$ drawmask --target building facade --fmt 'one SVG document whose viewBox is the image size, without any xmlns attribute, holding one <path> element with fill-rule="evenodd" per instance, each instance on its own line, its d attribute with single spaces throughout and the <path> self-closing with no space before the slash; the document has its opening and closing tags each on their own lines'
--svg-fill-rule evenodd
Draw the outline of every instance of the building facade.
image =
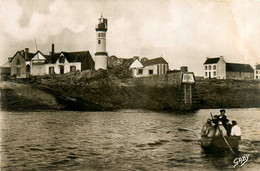
<svg viewBox="0 0 260 171">
<path fill-rule="evenodd" d="M 11 75 L 16 76 L 16 78 L 28 78 L 31 76 L 37 76 L 51 74 L 62 74 L 77 70 L 81 71 L 86 70 L 94 70 L 95 64 L 94 60 L 93 60 L 89 51 L 64 52 L 56 53 L 54 51 L 54 43 L 52 46 L 52 50 L 49 55 L 44 55 L 42 52 L 38 51 L 35 53 L 29 53 L 29 49 L 27 47 L 25 50 L 17 51 L 15 55 L 11 59 L 10 61 Z"/>
<path fill-rule="evenodd" d="M 205 73 L 204 77 L 207 78 L 212 78 L 225 79 L 226 77 L 225 73 L 226 74 L 225 70 L 226 72 L 226 67 L 225 62 L 223 56 L 221 56 L 217 58 L 207 58 L 205 62 L 204 63 L 204 69 Z"/>
<path fill-rule="evenodd" d="M 226 63 L 222 55 L 221 57 L 212 58 L 208 58 L 207 56 L 206 60 L 203 65 L 204 69 L 204 78 L 208 78 L 227 79 L 254 79 L 254 71 L 252 67 L 248 64 L 228 63 Z"/>
<path fill-rule="evenodd" d="M 46 59 L 46 54 L 45 56 L 42 52 L 38 51 L 33 55 L 33 56 L 29 63 L 30 67 L 30 75 L 43 75 L 47 74 L 45 72 L 45 65 L 44 63 Z"/>
<path fill-rule="evenodd" d="M 169 69 L 168 63 L 163 59 L 165 58 L 159 57 L 160 58 L 156 58 L 148 60 L 147 58 L 144 58 L 140 60 L 138 58 L 134 60 L 132 64 L 130 65 L 129 69 L 131 69 L 133 78 L 134 77 L 142 77 L 146 76 L 159 75 L 166 74 Z"/>
<path fill-rule="evenodd" d="M 12 58 L 10 62 L 11 62 L 11 76 L 16 76 L 18 78 L 28 78 L 30 74 L 30 66 L 31 60 L 35 54 L 33 53 L 29 53 L 29 48 L 25 48 L 25 52 L 24 50 L 18 51 L 16 53 Z"/>
<path fill-rule="evenodd" d="M 260 64 L 257 64 L 255 67 L 255 79 L 260 79 Z"/>
<path fill-rule="evenodd" d="M 45 64 L 45 73 L 48 74 L 62 74 L 78 70 L 80 71 L 87 70 L 94 70 L 95 63 L 90 54 L 89 51 L 79 51 L 77 52 L 69 52 L 53 53 L 46 59 Z"/>
</svg>

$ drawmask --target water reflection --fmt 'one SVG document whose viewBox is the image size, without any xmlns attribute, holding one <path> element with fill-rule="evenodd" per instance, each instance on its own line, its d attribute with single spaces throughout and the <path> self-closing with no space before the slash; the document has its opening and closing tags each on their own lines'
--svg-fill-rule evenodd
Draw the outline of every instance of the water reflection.
<svg viewBox="0 0 260 171">
<path fill-rule="evenodd" d="M 203 170 L 233 169 L 233 161 L 236 156 L 233 155 L 228 152 L 217 154 L 207 153 L 200 147 L 200 134 L 201 128 L 209 114 L 209 110 L 201 110 L 196 113 L 176 114 L 135 111 L 103 112 L 0 112 L 1 134 L 1 151 L 0 153 L 2 158 L 1 167 L 8 170 L 48 170 L 52 169 L 57 170 L 162 170 L 170 170 L 174 169 L 185 170 L 199 169 Z M 235 110 L 227 110 L 228 117 L 237 120 L 242 128 L 243 133 L 239 156 L 246 154 L 250 154 L 250 160 L 241 168 L 256 168 L 259 163 L 259 155 L 258 151 L 260 146 L 259 131 L 260 109 L 237 109 Z M 218 110 L 210 110 L 213 114 L 218 113 Z M 250 118 L 247 113 L 251 113 Z"/>
</svg>

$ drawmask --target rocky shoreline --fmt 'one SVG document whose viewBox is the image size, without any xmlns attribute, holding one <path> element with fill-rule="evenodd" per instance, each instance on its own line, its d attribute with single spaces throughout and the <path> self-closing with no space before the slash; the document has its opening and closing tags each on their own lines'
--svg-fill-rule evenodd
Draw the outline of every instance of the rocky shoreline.
<svg viewBox="0 0 260 171">
<path fill-rule="evenodd" d="M 15 80 L 16 84 L 23 84 L 38 90 L 40 92 L 35 92 L 27 96 L 21 95 L 24 90 L 17 91 L 11 88 L 7 89 L 1 88 L 1 108 L 8 110 L 26 110 L 30 109 L 33 110 L 37 109 L 50 110 L 69 110 L 92 111 L 101 111 L 125 109 L 138 109 L 158 111 L 174 111 L 179 110 L 180 86 L 172 84 L 166 84 L 163 86 L 150 85 L 149 82 L 139 81 L 138 78 L 131 78 L 131 75 L 127 69 L 117 68 L 119 69 L 93 71 L 73 72 L 62 75 L 38 77 L 33 77 L 29 80 Z M 195 87 L 195 93 L 193 98 L 195 99 L 194 109 L 215 108 L 245 108 L 260 107 L 260 82 L 256 80 L 213 80 L 197 79 Z M 39 99 L 37 93 L 44 97 Z"/>
</svg>

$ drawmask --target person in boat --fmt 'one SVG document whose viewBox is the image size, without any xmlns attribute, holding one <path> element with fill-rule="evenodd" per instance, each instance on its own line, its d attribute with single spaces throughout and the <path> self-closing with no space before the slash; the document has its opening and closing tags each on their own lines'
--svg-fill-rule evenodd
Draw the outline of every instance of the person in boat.
<svg viewBox="0 0 260 171">
<path fill-rule="evenodd" d="M 219 135 L 227 136 L 227 131 L 223 124 L 221 120 L 219 120 L 217 124 L 216 126 L 215 124 L 215 130 L 216 128 L 215 135 L 216 136 L 221 136 Z"/>
<path fill-rule="evenodd" d="M 212 120 L 212 121 L 216 127 L 218 124 L 218 115 L 214 115 L 213 119 Z"/>
<path fill-rule="evenodd" d="M 218 115 L 218 123 L 220 120 L 222 124 L 225 129 L 228 130 L 228 128 L 227 127 L 229 126 L 227 126 L 229 121 L 227 118 L 226 114 L 225 116 L 226 111 L 223 109 L 220 110 L 220 115 Z"/>
<path fill-rule="evenodd" d="M 236 121 L 234 119 L 232 122 L 231 136 L 235 136 L 236 137 L 240 140 L 241 140 L 241 128 L 238 126 Z"/>
<path fill-rule="evenodd" d="M 214 133 L 212 135 L 212 129 L 214 131 L 214 124 L 213 126 L 212 122 L 210 118 L 208 118 L 206 123 L 204 125 L 202 129 L 202 133 L 200 134 L 207 136 L 213 136 Z"/>
</svg>

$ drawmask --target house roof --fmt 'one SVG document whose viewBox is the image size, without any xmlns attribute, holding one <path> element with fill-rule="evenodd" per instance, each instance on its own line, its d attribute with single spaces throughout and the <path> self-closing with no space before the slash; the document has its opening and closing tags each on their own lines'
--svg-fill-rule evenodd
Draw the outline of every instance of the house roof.
<svg viewBox="0 0 260 171">
<path fill-rule="evenodd" d="M 14 58 L 15 56 L 19 54 L 21 56 L 27 61 L 29 61 L 34 57 L 37 52 L 39 52 L 44 56 L 45 56 L 47 55 L 43 55 L 43 53 L 38 50 L 36 53 L 30 53 L 29 51 L 28 56 L 30 58 L 26 59 L 25 58 L 25 51 L 23 56 L 21 52 L 22 51 L 17 51 L 10 61 L 11 62 Z"/>
<path fill-rule="evenodd" d="M 146 66 L 158 64 L 168 64 L 164 59 L 163 57 L 160 57 L 156 58 L 145 61 L 142 62 L 143 65 Z"/>
<path fill-rule="evenodd" d="M 145 66 L 137 59 L 135 59 L 131 64 L 129 67 L 130 68 L 142 68 Z"/>
<path fill-rule="evenodd" d="M 226 63 L 226 71 L 241 72 L 254 72 L 254 70 L 249 64 L 245 64 L 231 63 Z"/>
<path fill-rule="evenodd" d="M 49 56 L 44 54 L 39 50 L 37 50 L 37 52 L 33 54 L 32 58 L 31 59 L 38 53 L 40 53 L 44 58 L 45 56 L 45 58 Z"/>
<path fill-rule="evenodd" d="M 44 63 L 45 64 L 55 64 L 61 54 L 62 53 L 54 53 L 52 57 L 48 55 L 47 57 L 46 55 L 46 59 Z"/>
<path fill-rule="evenodd" d="M 93 60 L 89 52 L 90 51 L 80 51 L 76 52 L 68 52 L 54 53 L 54 55 L 52 56 L 47 56 L 45 62 L 43 63 L 48 64 L 55 64 L 56 62 L 59 58 L 61 54 L 63 54 L 67 60 L 67 61 L 71 63 L 72 62 L 82 62 L 84 58 L 88 57 L 92 59 L 90 60 Z"/>
<path fill-rule="evenodd" d="M 89 51 L 79 51 L 77 52 L 62 52 L 68 61 L 68 62 L 72 63 L 70 62 L 82 62 L 84 58 L 89 57 L 91 57 Z"/>
<path fill-rule="evenodd" d="M 207 60 L 203 63 L 206 64 L 214 64 L 218 62 L 220 58 L 219 57 L 217 58 L 207 58 Z"/>
</svg>

